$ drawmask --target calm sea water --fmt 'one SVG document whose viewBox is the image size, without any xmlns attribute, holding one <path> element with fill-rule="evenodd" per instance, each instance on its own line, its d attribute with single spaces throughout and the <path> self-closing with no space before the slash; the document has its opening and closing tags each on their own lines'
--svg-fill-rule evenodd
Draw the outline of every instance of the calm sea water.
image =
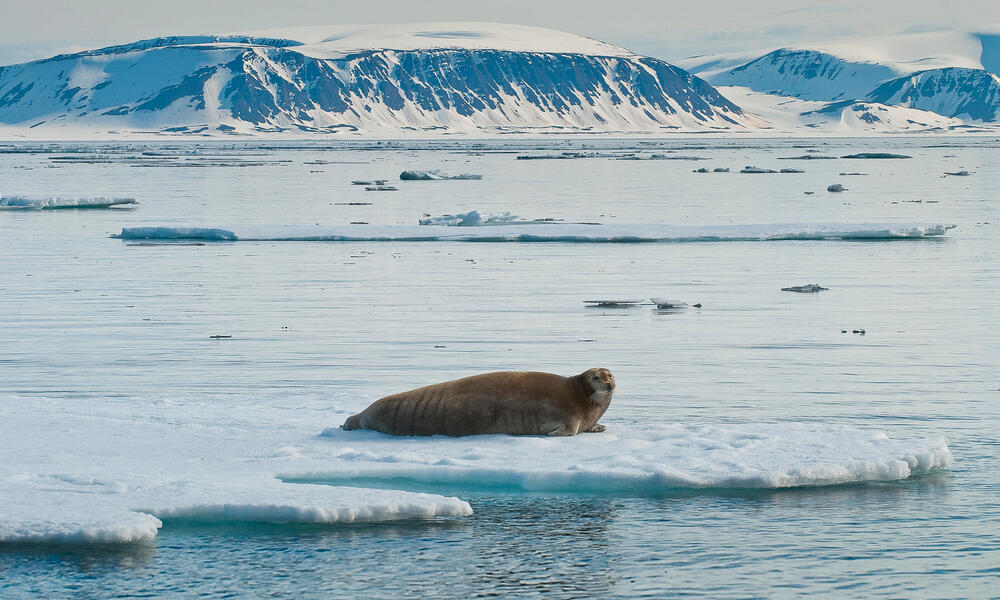
<svg viewBox="0 0 1000 600">
<path fill-rule="evenodd" d="M 201 166 L 170 167 L 140 152 L 187 152 L 193 145 L 131 147 L 92 145 L 70 156 L 112 156 L 110 162 L 52 160 L 65 154 L 0 154 L 0 192 L 8 195 L 134 196 L 143 203 L 134 210 L 0 212 L 0 407 L 26 406 L 42 398 L 74 410 L 116 402 L 139 411 L 154 400 L 174 399 L 289 414 L 289 408 L 342 391 L 374 396 L 485 370 L 529 369 L 571 374 L 596 365 L 613 369 L 620 387 L 604 422 L 638 426 L 652 422 L 730 423 L 810 421 L 884 430 L 892 437 L 946 437 L 956 460 L 950 469 L 900 482 L 775 491 L 688 492 L 649 497 L 431 490 L 468 499 L 476 514 L 454 520 L 326 527 L 168 522 L 153 542 L 118 546 L 0 546 L 0 597 L 545 597 L 838 597 L 1000 598 L 1000 445 L 1000 326 L 998 264 L 1000 142 L 991 139 L 913 138 L 787 141 L 702 139 L 653 142 L 574 140 L 408 143 L 390 149 L 369 144 L 200 145 Z M 735 224 L 797 222 L 917 222 L 958 224 L 945 238 L 886 242 L 799 241 L 662 244 L 245 242 L 199 246 L 135 246 L 107 237 L 128 225 L 413 224 L 419 217 L 471 210 L 609 223 Z M 543 148 L 546 154 L 584 147 L 705 157 L 706 161 L 516 160 L 509 151 Z M 350 179 L 395 178 L 403 168 L 482 173 L 482 181 L 400 182 L 398 192 L 366 193 Z M 676 312 L 585 309 L 583 299 L 664 296 L 704 306 Z M 778 160 L 812 149 L 838 156 L 862 150 L 912 155 L 912 160 Z M 805 169 L 803 174 L 741 175 L 743 165 Z M 781 292 L 780 287 L 816 282 L 831 289 L 815 296 Z M 692 174 L 701 166 L 731 168 L 729 174 Z M 840 182 L 850 191 L 830 194 L 825 187 Z M 266 162 L 258 166 L 230 166 L 233 160 Z M 942 175 L 963 169 L 975 172 L 966 178 Z"/>
</svg>

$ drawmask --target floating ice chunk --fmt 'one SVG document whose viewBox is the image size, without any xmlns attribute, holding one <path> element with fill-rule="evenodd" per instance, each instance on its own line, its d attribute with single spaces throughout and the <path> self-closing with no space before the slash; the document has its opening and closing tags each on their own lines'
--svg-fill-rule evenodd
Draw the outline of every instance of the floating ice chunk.
<svg viewBox="0 0 1000 600">
<path fill-rule="evenodd" d="M 435 436 L 415 443 L 376 433 L 345 432 L 332 427 L 322 434 L 333 445 L 349 443 L 355 451 L 365 450 L 382 455 L 405 452 L 407 457 L 399 462 L 368 462 L 356 460 L 315 472 L 282 474 L 284 480 L 369 485 L 379 482 L 399 488 L 409 485 L 432 486 L 452 490 L 458 487 L 557 492 L 588 492 L 626 494 L 657 494 L 681 489 L 778 488 L 896 480 L 949 465 L 953 459 L 944 439 L 890 439 L 882 432 L 819 424 L 794 423 L 726 425 L 659 425 L 641 429 L 610 425 L 605 433 L 559 438 L 508 436 L 476 436 L 474 449 L 470 449 L 470 439 Z"/>
<path fill-rule="evenodd" d="M 782 291 L 786 291 L 804 293 L 816 293 L 816 292 L 828 290 L 828 288 L 822 287 L 818 284 L 805 284 L 807 285 L 794 286 L 781 288 Z"/>
<path fill-rule="evenodd" d="M 769 169 L 761 168 L 749 165 L 747 165 L 739 172 L 747 174 L 762 174 L 777 173 L 777 171 Z"/>
<path fill-rule="evenodd" d="M 969 171 L 965 170 L 960 170 L 962 171 L 952 172 L 945 172 L 945 175 L 956 176 L 967 176 L 971 174 Z"/>
<path fill-rule="evenodd" d="M 833 184 L 829 186 L 828 185 L 827 191 L 830 192 L 840 192 L 847 191 L 847 187 L 846 189 L 842 184 Z"/>
<path fill-rule="evenodd" d="M 596 300 L 584 300 L 584 302 L 588 307 L 597 308 L 630 308 L 645 302 L 641 299 L 631 300 L 605 299 L 600 299 Z"/>
<path fill-rule="evenodd" d="M 198 240 L 227 241 L 234 241 L 238 239 L 235 233 L 224 229 L 212 228 L 161 227 L 134 227 L 132 228 L 123 228 L 122 233 L 114 237 L 133 240 L 138 239 L 175 239 Z"/>
<path fill-rule="evenodd" d="M 806 155 L 786 157 L 779 157 L 779 160 L 814 160 L 831 159 L 835 159 L 838 157 L 831 156 L 811 154 L 806 154 Z"/>
<path fill-rule="evenodd" d="M 687 307 L 689 305 L 685 302 L 659 297 L 651 298 L 652 303 L 656 305 L 658 309 L 674 309 Z"/>
<path fill-rule="evenodd" d="M 907 159 L 912 158 L 911 156 L 898 154 L 878 152 L 865 152 L 842 156 L 841 158 L 848 159 Z"/>
<path fill-rule="evenodd" d="M 126 205 L 135 205 L 139 202 L 133 198 L 114 198 L 100 197 L 86 198 L 36 197 L 4 196 L 0 195 L 0 209 L 25 209 L 32 210 L 75 209 L 95 209 Z"/>
<path fill-rule="evenodd" d="M 507 212 L 489 214 L 485 217 L 477 211 L 474 210 L 467 213 L 450 214 L 441 216 L 424 218 L 419 220 L 419 225 L 424 225 L 461 226 L 465 227 L 474 226 L 487 226 L 504 225 L 517 223 L 524 224 L 533 223 L 519 220 L 518 216 Z"/>
<path fill-rule="evenodd" d="M 782 168 L 784 169 L 780 169 L 780 173 L 786 174 L 803 173 L 806 171 L 798 169 L 790 168 Z"/>
<path fill-rule="evenodd" d="M 466 174 L 448 175 L 438 170 L 408 170 L 400 173 L 400 180 L 478 180 L 482 179 L 482 175 Z"/>
</svg>

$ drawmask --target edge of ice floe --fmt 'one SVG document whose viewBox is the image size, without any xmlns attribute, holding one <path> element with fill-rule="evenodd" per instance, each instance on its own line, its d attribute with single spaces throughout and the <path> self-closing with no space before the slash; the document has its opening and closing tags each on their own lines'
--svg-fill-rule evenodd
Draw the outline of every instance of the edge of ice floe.
<svg viewBox="0 0 1000 600">
<path fill-rule="evenodd" d="M 49 499 L 59 504 L 62 514 L 40 516 L 44 510 L 25 503 L 0 521 L 0 544 L 115 544 L 140 542 L 153 539 L 166 520 L 221 523 L 230 522 L 325 524 L 373 523 L 470 516 L 473 512 L 469 503 L 455 497 L 410 492 L 286 483 L 275 481 L 274 487 L 265 484 L 263 491 L 248 487 L 229 488 L 193 487 L 180 498 L 160 499 L 171 496 L 177 490 L 150 491 L 136 495 L 124 494 L 119 498 L 78 495 L 67 501 L 67 495 L 55 494 Z"/>
</svg>

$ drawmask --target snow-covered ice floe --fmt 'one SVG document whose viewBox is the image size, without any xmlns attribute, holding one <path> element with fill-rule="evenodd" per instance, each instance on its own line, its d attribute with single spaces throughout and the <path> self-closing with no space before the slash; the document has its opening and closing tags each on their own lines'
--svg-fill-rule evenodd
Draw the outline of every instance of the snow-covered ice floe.
<svg viewBox="0 0 1000 600">
<path fill-rule="evenodd" d="M 561 493 L 668 494 L 678 490 L 763 489 L 899 480 L 951 464 L 951 454 L 944 439 L 896 439 L 881 432 L 820 424 L 796 423 L 708 425 L 642 423 L 628 426 L 609 419 L 605 433 L 556 438 L 530 436 L 398 437 L 370 431 L 342 431 L 336 426 L 375 398 L 346 392 L 293 402 L 256 397 L 243 399 L 105 398 L 101 403 L 80 403 L 75 399 L 33 397 L 31 404 L 0 396 L 0 417 L 6 437 L 0 447 L 0 545 L 30 543 L 127 543 L 153 539 L 160 529 L 176 523 L 241 522 L 335 526 L 342 524 L 468 517 L 473 509 L 461 496 L 469 490 Z"/>
<path fill-rule="evenodd" d="M 500 489 L 517 491 L 663 494 L 678 490 L 735 489 L 769 489 L 899 480 L 951 464 L 952 456 L 944 439 L 891 439 L 883 432 L 817 424 L 773 423 L 729 425 L 662 425 L 639 429 L 611 425 L 603 434 L 583 434 L 567 438 L 498 436 L 410 438 L 394 438 L 377 432 L 345 431 L 332 427 L 322 433 L 330 442 L 331 468 L 319 472 L 281 474 L 285 480 L 374 485 L 379 482 L 392 487 L 406 487 L 407 483 L 436 489 Z"/>
<path fill-rule="evenodd" d="M 400 180 L 481 180 L 483 175 L 469 174 L 464 174 L 450 175 L 438 170 L 408 170 L 400 173 Z"/>
<path fill-rule="evenodd" d="M 476 226 L 491 226 L 517 224 L 534 224 L 535 222 L 520 220 L 517 215 L 513 215 L 509 212 L 504 212 L 484 215 L 478 211 L 474 210 L 470 212 L 420 218 L 419 224 L 425 226 L 461 226 L 465 227 Z"/>
<path fill-rule="evenodd" d="M 199 227 L 125 227 L 119 235 L 111 236 L 125 240 L 152 239 L 226 241 L 351 241 L 386 242 L 452 241 L 457 242 L 556 242 L 579 243 L 675 243 L 698 242 L 797 240 L 858 240 L 923 238 L 941 236 L 956 225 L 919 223 L 830 223 L 690 226 L 677 226 L 664 224 L 600 225 L 543 222 L 479 227 L 453 227 L 445 225 L 357 225 L 335 226 L 249 226 L 230 229 Z M 465 215 L 452 215 L 454 220 L 465 219 Z"/>
<path fill-rule="evenodd" d="M 108 208 L 116 206 L 139 204 L 135 198 L 114 198 L 104 197 L 82 198 L 39 197 L 5 196 L 0 195 L 0 210 L 7 209 L 43 210 L 60 209 Z"/>
</svg>

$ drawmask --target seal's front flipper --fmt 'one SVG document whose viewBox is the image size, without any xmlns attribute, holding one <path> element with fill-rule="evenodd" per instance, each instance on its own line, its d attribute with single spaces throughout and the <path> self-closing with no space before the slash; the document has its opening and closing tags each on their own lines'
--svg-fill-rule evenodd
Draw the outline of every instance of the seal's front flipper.
<svg viewBox="0 0 1000 600">
<path fill-rule="evenodd" d="M 607 429 L 604 425 L 600 424 L 596 424 L 591 427 L 588 429 L 584 431 L 586 432 L 597 433 L 603 432 Z"/>
</svg>

